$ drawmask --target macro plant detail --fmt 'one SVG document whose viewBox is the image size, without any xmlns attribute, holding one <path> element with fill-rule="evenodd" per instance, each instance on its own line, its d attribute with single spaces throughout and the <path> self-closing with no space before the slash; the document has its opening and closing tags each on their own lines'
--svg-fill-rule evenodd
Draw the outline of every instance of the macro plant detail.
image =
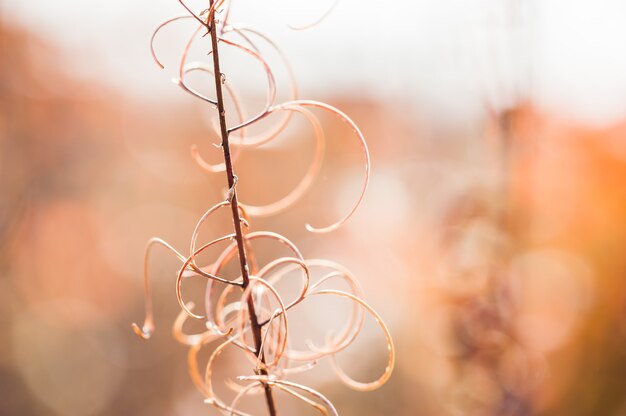
<svg viewBox="0 0 626 416">
<path fill-rule="evenodd" d="M 217 110 L 218 123 L 213 128 L 221 139 L 223 163 L 211 164 L 204 159 L 197 146 L 192 147 L 191 156 L 200 168 L 210 173 L 226 172 L 228 187 L 225 199 L 212 206 L 199 219 L 191 236 L 188 256 L 160 238 L 153 238 L 148 243 L 144 259 L 145 319 L 142 326 L 133 323 L 133 330 L 143 339 L 149 339 L 155 329 L 148 262 L 153 248 L 163 246 L 180 260 L 181 266 L 176 277 L 176 295 L 181 311 L 173 326 L 174 337 L 189 348 L 188 362 L 191 379 L 208 403 L 226 414 L 245 415 L 239 404 L 245 396 L 263 395 L 270 415 L 279 414 L 274 392 L 279 390 L 324 414 L 337 415 L 337 410 L 323 394 L 305 385 L 289 380 L 290 375 L 311 370 L 321 359 L 327 359 L 340 381 L 355 390 L 368 391 L 382 386 L 390 377 L 394 367 L 395 351 L 389 330 L 379 315 L 364 299 L 364 293 L 358 281 L 345 267 L 332 261 L 306 258 L 294 243 L 282 235 L 269 231 L 252 231 L 251 217 L 277 214 L 289 208 L 309 190 L 319 172 L 325 148 L 325 133 L 315 113 L 325 112 L 338 117 L 349 126 L 362 151 L 364 162 L 364 177 L 358 198 L 344 216 L 329 225 L 304 225 L 310 233 L 326 233 L 336 230 L 352 216 L 362 202 L 369 180 L 370 162 L 367 144 L 357 125 L 342 111 L 326 103 L 298 98 L 296 83 L 287 58 L 274 41 L 260 31 L 230 21 L 231 1 L 210 0 L 207 9 L 196 14 L 185 2 L 178 0 L 188 14 L 169 19 L 157 27 L 151 38 L 151 50 L 156 63 L 163 68 L 154 48 L 154 42 L 160 31 L 180 20 L 191 20 L 197 24 L 183 49 L 175 82 L 183 91 Z M 238 179 L 233 165 L 241 151 L 271 142 L 284 133 L 294 115 L 301 116 L 310 126 L 315 138 L 314 157 L 300 182 L 280 199 L 268 204 L 256 206 L 240 202 L 237 190 Z M 316 297 L 334 297 L 352 303 L 352 308 L 341 330 L 327 333 L 323 346 L 305 339 L 306 348 L 295 348 L 293 336 L 289 329 L 290 310 Z M 354 380 L 339 364 L 335 356 L 350 346 L 357 339 L 368 313 L 380 328 L 387 344 L 388 360 L 385 370 L 377 379 L 367 382 Z M 250 117 L 235 88 L 220 68 L 219 45 L 235 50 L 259 63 L 266 77 L 266 103 L 261 111 Z M 236 395 L 228 402 L 216 394 L 213 376 L 215 367 L 223 352 L 232 349 L 242 352 L 249 362 L 251 371 L 225 383 Z M 279 56 L 289 77 L 289 100 L 282 102 L 277 101 L 277 81 L 275 73 L 258 46 L 259 42 L 269 45 Z M 233 223 L 233 232 L 203 243 L 198 241 L 207 220 L 221 210 L 230 210 Z M 205 304 L 203 314 L 183 298 L 182 284 L 190 277 L 206 278 Z M 263 264 L 255 245 L 259 240 L 277 243 L 289 253 Z M 215 97 L 189 85 L 188 78 L 191 72 L 209 76 L 215 84 Z M 191 45 L 210 41 L 207 54 L 212 62 L 188 61 Z M 277 284 L 293 277 L 300 279 L 300 290 L 295 298 L 288 300 Z M 274 114 L 280 116 L 266 131 L 252 135 L 246 130 Z M 191 334 L 182 330 L 189 317 L 203 321 L 207 331 Z M 236 124 L 227 124 L 225 96 L 231 101 L 237 120 Z M 204 372 L 200 370 L 198 355 L 205 348 L 212 350 Z M 224 247 L 210 263 L 204 265 L 199 257 L 218 247 Z M 224 269 L 237 263 L 239 278 L 225 278 Z M 315 26 L 335 7 L 336 3 L 313 23 L 291 29 L 302 30 Z M 321 277 L 315 278 L 313 271 L 321 273 Z M 343 291 L 336 287 L 349 287 Z"/>
</svg>

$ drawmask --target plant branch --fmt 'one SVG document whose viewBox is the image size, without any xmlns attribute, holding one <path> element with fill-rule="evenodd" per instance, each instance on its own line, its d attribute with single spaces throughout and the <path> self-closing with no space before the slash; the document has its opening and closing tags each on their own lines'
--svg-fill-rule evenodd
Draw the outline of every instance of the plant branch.
<svg viewBox="0 0 626 416">
<path fill-rule="evenodd" d="M 220 68 L 217 33 L 215 21 L 215 9 L 209 15 L 209 25 L 212 44 L 215 85 L 223 152 L 229 188 L 229 200 L 231 207 L 243 283 L 242 288 L 246 289 L 250 283 L 248 267 L 239 211 L 236 187 L 236 177 L 234 173 L 230 150 L 228 129 L 226 123 L 224 100 L 222 90 L 222 74 Z M 262 337 L 261 330 L 256 313 L 253 296 L 249 296 L 247 302 L 256 355 L 263 364 L 265 364 L 265 357 L 262 348 Z M 271 385 L 264 382 L 265 397 L 270 416 L 277 416 Z M 265 376 L 269 375 L 265 369 L 261 368 L 258 373 Z M 210 0 L 210 5 L 212 10 L 214 0 Z"/>
</svg>

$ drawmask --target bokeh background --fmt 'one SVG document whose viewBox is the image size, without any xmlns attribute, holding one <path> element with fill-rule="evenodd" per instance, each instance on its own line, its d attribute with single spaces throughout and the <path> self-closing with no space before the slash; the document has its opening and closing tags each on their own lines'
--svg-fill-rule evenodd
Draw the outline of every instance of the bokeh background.
<svg viewBox="0 0 626 416">
<path fill-rule="evenodd" d="M 626 53 L 626 4 L 619 0 L 401 0 L 385 3 L 368 0 L 342 0 L 328 19 L 309 31 L 293 32 L 286 25 L 310 22 L 333 2 L 237 0 L 232 17 L 269 33 L 291 59 L 302 97 L 325 101 L 344 109 L 364 131 L 372 152 L 372 182 L 363 206 L 345 227 L 329 235 L 310 235 L 302 225 L 336 219 L 356 197 L 362 170 L 359 148 L 340 121 L 322 116 L 329 141 L 322 172 L 308 196 L 282 215 L 254 220 L 252 228 L 279 231 L 297 243 L 306 257 L 323 257 L 344 263 L 362 280 L 369 300 L 390 325 L 398 351 L 397 370 L 388 385 L 373 393 L 350 392 L 325 371 L 314 372 L 309 382 L 333 399 L 342 415 L 626 415 Z M 185 34 L 194 27 L 182 24 L 162 34 L 156 44 L 167 69 L 160 70 L 149 55 L 148 40 L 154 26 L 183 10 L 176 1 L 116 0 L 105 2 L 0 0 L 0 415 L 212 415 L 186 374 L 186 348 L 173 341 L 169 328 L 178 311 L 173 289 L 177 260 L 164 253 L 153 258 L 157 331 L 150 342 L 139 341 L 129 326 L 143 317 L 142 267 L 144 242 L 157 235 L 184 251 L 198 216 L 223 197 L 224 175 L 206 175 L 191 161 L 189 147 L 196 143 L 208 160 L 220 160 L 211 126 L 212 110 L 190 98 L 170 82 Z M 237 164 L 241 199 L 259 204 L 285 194 L 305 170 L 314 145 L 304 123 L 296 124 L 277 143 L 244 154 Z M 348 371 L 362 378 L 375 377 L 384 365 L 384 346 L 373 324 L 341 359 Z M 252 107 L 263 101 L 263 74 L 226 52 L 223 70 Z M 217 231 L 229 228 L 228 217 L 212 225 Z M 288 407 L 282 414 L 303 414 Z"/>
</svg>

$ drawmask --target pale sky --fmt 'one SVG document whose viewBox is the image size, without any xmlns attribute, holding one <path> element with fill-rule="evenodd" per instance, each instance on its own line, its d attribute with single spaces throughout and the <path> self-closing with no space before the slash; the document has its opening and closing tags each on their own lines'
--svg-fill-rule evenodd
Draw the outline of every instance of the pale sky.
<svg viewBox="0 0 626 416">
<path fill-rule="evenodd" d="M 546 110 L 594 124 L 612 123 L 626 115 L 626 0 L 397 0 L 393 2 L 378 2 L 371 0 L 342 0 L 332 14 L 319 26 L 304 32 L 292 32 L 286 25 L 304 23 L 322 12 L 331 0 L 306 1 L 302 0 L 236 0 L 232 21 L 240 21 L 268 32 L 290 56 L 304 95 L 318 99 L 335 92 L 367 94 L 382 99 L 400 99 L 415 103 L 443 117 L 471 117 L 487 103 L 502 105 L 530 95 L 537 104 Z M 22 22 L 51 42 L 60 44 L 65 54 L 72 57 L 70 68 L 79 74 L 127 86 L 137 94 L 160 94 L 172 87 L 168 77 L 152 63 L 147 46 L 151 30 L 165 18 L 182 13 L 182 7 L 174 0 L 109 0 L 105 2 L 88 2 L 76 0 L 0 0 L 2 18 Z M 251 81 L 239 89 L 258 89 L 258 83 Z M 194 2 L 199 10 L 205 2 Z"/>
</svg>

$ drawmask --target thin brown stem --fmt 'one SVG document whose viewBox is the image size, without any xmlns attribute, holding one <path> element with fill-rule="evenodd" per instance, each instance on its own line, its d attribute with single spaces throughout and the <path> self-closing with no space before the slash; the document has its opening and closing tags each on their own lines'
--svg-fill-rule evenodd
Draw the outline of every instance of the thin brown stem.
<svg viewBox="0 0 626 416">
<path fill-rule="evenodd" d="M 236 187 L 236 177 L 234 173 L 230 150 L 228 129 L 226 123 L 224 100 L 222 90 L 222 74 L 220 68 L 217 34 L 214 9 L 210 14 L 210 31 L 212 44 L 215 84 L 223 151 L 229 189 L 229 198 L 231 206 L 239 258 L 244 291 L 250 283 L 245 244 L 241 224 Z M 255 348 L 255 353 L 262 363 L 265 364 L 265 357 L 263 353 L 261 328 L 256 314 L 253 296 L 249 296 L 247 302 Z M 264 382 L 265 396 L 270 416 L 277 416 L 271 385 Z M 261 375 L 268 376 L 267 371 L 263 367 L 259 371 Z M 211 10 L 215 0 L 210 0 Z"/>
</svg>

